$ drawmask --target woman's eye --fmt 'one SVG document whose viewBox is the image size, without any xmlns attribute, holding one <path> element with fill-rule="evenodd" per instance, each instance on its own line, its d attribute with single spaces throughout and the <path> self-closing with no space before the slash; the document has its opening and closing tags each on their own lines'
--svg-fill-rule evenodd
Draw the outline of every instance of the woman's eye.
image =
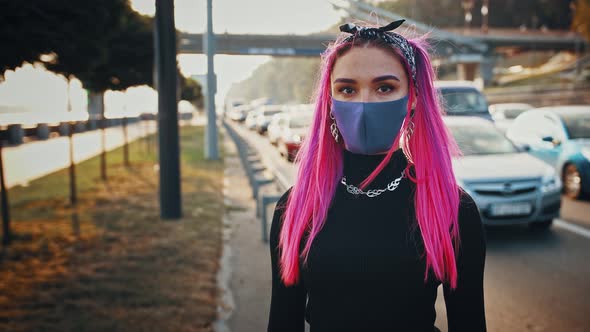
<svg viewBox="0 0 590 332">
<path fill-rule="evenodd" d="M 390 85 L 383 85 L 379 87 L 378 90 L 381 93 L 385 93 L 393 91 L 395 89 Z"/>
<path fill-rule="evenodd" d="M 343 87 L 338 90 L 341 93 L 346 94 L 350 94 L 354 93 L 354 89 L 350 87 Z"/>
</svg>

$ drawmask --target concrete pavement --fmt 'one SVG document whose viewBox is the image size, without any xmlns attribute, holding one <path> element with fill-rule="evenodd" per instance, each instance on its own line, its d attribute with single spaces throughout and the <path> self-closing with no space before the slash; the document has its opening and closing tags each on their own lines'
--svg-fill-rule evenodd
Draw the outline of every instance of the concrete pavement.
<svg viewBox="0 0 590 332">
<path fill-rule="evenodd" d="M 261 241 L 260 222 L 255 216 L 255 202 L 252 198 L 248 179 L 237 153 L 236 147 L 226 133 L 223 141 L 225 152 L 224 190 L 226 210 L 224 219 L 226 231 L 224 251 L 220 275 L 225 275 L 225 285 L 221 285 L 225 290 L 223 309 L 220 315 L 222 319 L 216 327 L 217 332 L 231 331 L 235 332 L 266 331 L 270 301 L 271 273 L 269 251 L 269 246 Z"/>
</svg>

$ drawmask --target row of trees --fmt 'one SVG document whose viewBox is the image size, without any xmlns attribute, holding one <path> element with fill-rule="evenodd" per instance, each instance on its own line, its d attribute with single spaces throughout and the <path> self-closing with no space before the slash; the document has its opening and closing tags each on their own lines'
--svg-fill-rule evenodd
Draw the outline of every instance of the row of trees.
<svg viewBox="0 0 590 332">
<path fill-rule="evenodd" d="M 64 77 L 68 81 L 74 77 L 80 80 L 89 93 L 89 110 L 95 118 L 104 119 L 104 92 L 108 90 L 125 90 L 130 87 L 141 85 L 154 85 L 154 18 L 142 15 L 134 11 L 127 0 L 73 1 L 63 0 L 0 0 L 0 39 L 2 43 L 2 52 L 0 52 L 0 81 L 4 79 L 4 75 L 7 70 L 13 70 L 25 63 L 41 63 L 48 69 Z M 200 85 L 192 79 L 182 77 L 179 73 L 178 78 L 181 97 L 191 102 L 198 107 L 202 105 L 203 99 Z M 9 207 L 6 189 L 1 181 L 1 204 L 3 224 L 3 243 L 7 245 L 10 241 L 10 216 L 8 212 Z M 76 203 L 76 176 L 73 154 L 72 130 L 70 130 L 70 197 L 73 207 Z M 106 181 L 105 121 L 101 121 L 102 133 L 101 178 Z M 2 143 L 0 141 L 0 180 L 3 180 L 3 167 L 1 163 Z M 126 120 L 123 129 L 126 136 Z"/>
<path fill-rule="evenodd" d="M 572 13 L 569 6 L 574 0 L 488 0 L 489 12 L 489 27 L 519 27 L 523 25 L 529 28 L 537 28 L 544 26 L 550 29 L 569 29 L 572 21 Z M 465 13 L 461 3 L 465 0 L 448 0 L 435 1 L 425 0 L 390 0 L 379 3 L 379 7 L 422 22 L 439 27 L 462 27 L 465 21 L 464 17 Z M 482 18 L 480 10 L 483 4 L 483 0 L 473 0 L 472 21 L 472 26 L 480 26 Z"/>
<path fill-rule="evenodd" d="M 0 38 L 3 44 L 3 50 L 0 54 L 0 80 L 6 71 L 15 69 L 24 63 L 43 63 L 48 69 L 69 79 L 75 77 L 79 79 L 90 94 L 91 105 L 95 104 L 102 108 L 102 102 L 94 103 L 93 99 L 98 98 L 102 100 L 103 93 L 107 90 L 124 90 L 130 87 L 140 85 L 153 85 L 154 51 L 153 28 L 154 18 L 142 15 L 132 9 L 128 0 L 108 0 L 73 2 L 66 0 L 45 1 L 31 0 L 0 0 Z M 202 104 L 202 96 L 199 84 L 189 78 L 181 78 L 182 94 L 196 105 Z"/>
<path fill-rule="evenodd" d="M 261 65 L 254 71 L 250 77 L 243 81 L 233 84 L 227 94 L 227 99 L 253 100 L 262 97 L 270 97 L 276 103 L 306 103 L 310 102 L 310 97 L 319 67 L 319 59 L 315 58 L 275 58 L 270 61 Z"/>
</svg>

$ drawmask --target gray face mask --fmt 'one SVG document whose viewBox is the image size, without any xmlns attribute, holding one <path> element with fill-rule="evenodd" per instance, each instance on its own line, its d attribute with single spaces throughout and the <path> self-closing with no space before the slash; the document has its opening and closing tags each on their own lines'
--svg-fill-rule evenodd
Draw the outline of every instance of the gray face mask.
<svg viewBox="0 0 590 332">
<path fill-rule="evenodd" d="M 381 102 L 353 102 L 339 101 L 332 98 L 332 110 L 338 129 L 344 140 L 346 149 L 354 153 L 367 155 L 380 153 L 388 151 L 391 147 L 401 128 L 405 117 L 407 113 L 408 95 L 403 98 L 391 101 Z"/>
</svg>

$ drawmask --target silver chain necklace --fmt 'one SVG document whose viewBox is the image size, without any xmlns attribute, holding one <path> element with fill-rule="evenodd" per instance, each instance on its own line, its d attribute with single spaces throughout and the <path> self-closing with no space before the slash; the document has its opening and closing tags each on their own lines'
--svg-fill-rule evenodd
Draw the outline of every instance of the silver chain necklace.
<svg viewBox="0 0 590 332">
<path fill-rule="evenodd" d="M 397 178 L 388 184 L 386 188 L 380 189 L 372 189 L 365 192 L 359 188 L 351 184 L 347 184 L 345 175 L 340 182 L 346 187 L 348 193 L 355 195 L 365 195 L 371 198 L 378 196 L 387 191 L 394 191 L 399 185 L 401 181 L 405 176 L 404 171 L 401 171 L 401 176 Z"/>
</svg>

